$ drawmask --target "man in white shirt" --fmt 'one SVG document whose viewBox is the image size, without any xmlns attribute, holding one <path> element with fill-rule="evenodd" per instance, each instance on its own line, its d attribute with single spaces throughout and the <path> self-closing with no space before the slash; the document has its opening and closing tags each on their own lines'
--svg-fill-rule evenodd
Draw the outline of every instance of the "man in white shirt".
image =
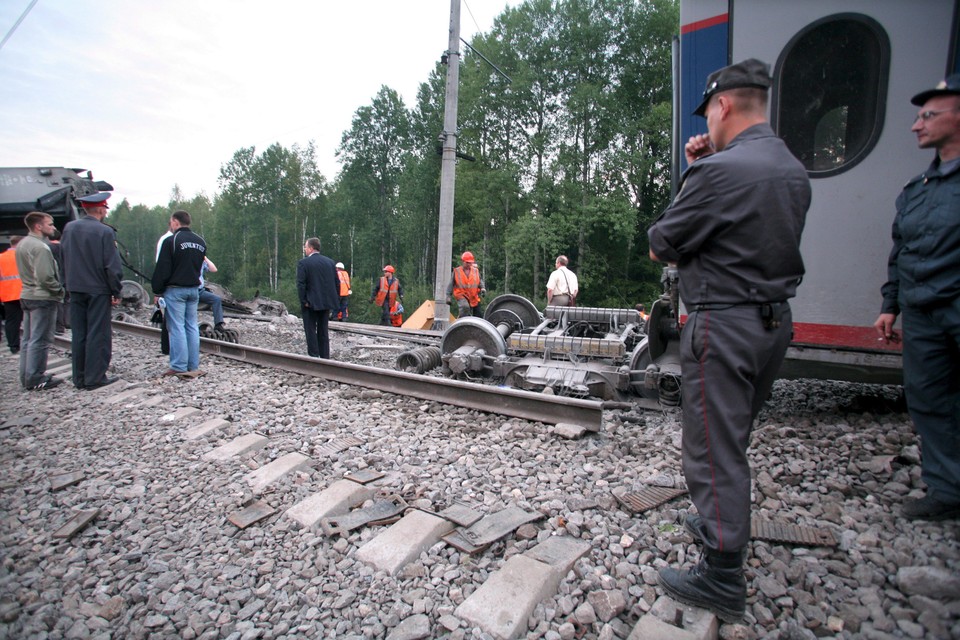
<svg viewBox="0 0 960 640">
<path fill-rule="evenodd" d="M 555 264 L 556 270 L 551 274 L 547 284 L 547 306 L 574 306 L 576 298 L 579 292 L 577 276 L 567 268 L 568 258 L 561 254 L 556 260 Z"/>
</svg>

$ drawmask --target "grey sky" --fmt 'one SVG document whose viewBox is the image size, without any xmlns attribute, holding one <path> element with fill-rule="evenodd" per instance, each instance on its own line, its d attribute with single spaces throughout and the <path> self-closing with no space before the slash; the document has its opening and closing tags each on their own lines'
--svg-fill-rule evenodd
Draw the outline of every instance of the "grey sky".
<svg viewBox="0 0 960 640">
<path fill-rule="evenodd" d="M 220 167 L 241 147 L 316 143 L 318 162 L 326 178 L 333 180 L 339 167 L 333 154 L 356 109 L 369 103 L 383 84 L 398 91 L 408 107 L 447 45 L 450 11 L 450 0 L 361 0 L 312 2 L 231 0 L 166 0 L 143 2 L 124 0 L 40 0 L 0 52 L 0 166 L 62 166 L 86 168 L 115 187 L 115 203 L 125 196 L 134 204 L 165 205 L 175 183 L 188 198 L 201 191 L 213 196 Z M 475 33 L 489 31 L 496 16 L 519 0 L 464 0 L 460 32 L 468 42 Z M 7 33 L 31 0 L 5 0 L 0 3 L 0 38 Z"/>
</svg>

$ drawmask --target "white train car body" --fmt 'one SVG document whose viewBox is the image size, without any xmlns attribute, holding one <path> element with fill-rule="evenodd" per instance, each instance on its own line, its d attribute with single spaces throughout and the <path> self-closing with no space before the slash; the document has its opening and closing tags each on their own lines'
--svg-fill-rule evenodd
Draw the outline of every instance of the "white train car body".
<svg viewBox="0 0 960 640">
<path fill-rule="evenodd" d="M 909 99 L 960 68 L 958 60 L 959 10 L 952 0 L 681 0 L 681 20 L 675 88 L 675 154 L 682 157 L 682 144 L 693 134 L 706 132 L 705 119 L 691 115 L 701 99 L 707 74 L 723 66 L 751 57 L 770 63 L 775 82 L 770 95 L 770 123 L 806 167 L 811 179 L 813 197 L 801 246 L 807 272 L 792 304 L 796 334 L 782 374 L 897 383 L 901 375 L 900 347 L 879 342 L 872 325 L 880 311 L 880 288 L 886 277 L 895 199 L 908 179 L 925 169 L 934 156 L 930 150 L 920 150 L 910 128 L 917 111 Z"/>
</svg>

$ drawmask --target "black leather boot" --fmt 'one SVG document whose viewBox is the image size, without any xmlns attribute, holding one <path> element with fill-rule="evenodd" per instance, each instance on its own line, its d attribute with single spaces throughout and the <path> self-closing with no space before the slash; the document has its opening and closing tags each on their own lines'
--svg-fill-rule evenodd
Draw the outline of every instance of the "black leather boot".
<svg viewBox="0 0 960 640">
<path fill-rule="evenodd" d="M 684 528 L 689 534 L 693 536 L 695 543 L 702 546 L 706 539 L 706 535 L 705 526 L 701 517 L 699 514 L 687 514 L 683 522 Z"/>
<path fill-rule="evenodd" d="M 688 571 L 681 571 L 671 568 L 665 568 L 659 571 L 659 582 L 668 595 L 681 603 L 706 609 L 712 612 L 725 622 L 731 623 L 740 621 L 745 611 L 746 583 L 743 572 L 743 555 L 742 551 L 730 552 L 719 552 L 706 549 L 699 563 Z"/>
</svg>

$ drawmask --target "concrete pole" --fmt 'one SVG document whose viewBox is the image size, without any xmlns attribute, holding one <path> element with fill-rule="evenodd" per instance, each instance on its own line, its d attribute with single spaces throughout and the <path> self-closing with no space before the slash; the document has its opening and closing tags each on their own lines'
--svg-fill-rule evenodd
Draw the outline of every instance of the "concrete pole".
<svg viewBox="0 0 960 640">
<path fill-rule="evenodd" d="M 433 330 L 445 330 L 449 325 L 450 307 L 446 300 L 446 290 L 452 267 L 452 246 L 457 138 L 457 121 L 459 80 L 460 0 L 451 0 L 451 10 L 447 59 L 447 70 L 444 121 L 444 130 L 442 134 L 442 152 L 439 221 Z"/>
</svg>

